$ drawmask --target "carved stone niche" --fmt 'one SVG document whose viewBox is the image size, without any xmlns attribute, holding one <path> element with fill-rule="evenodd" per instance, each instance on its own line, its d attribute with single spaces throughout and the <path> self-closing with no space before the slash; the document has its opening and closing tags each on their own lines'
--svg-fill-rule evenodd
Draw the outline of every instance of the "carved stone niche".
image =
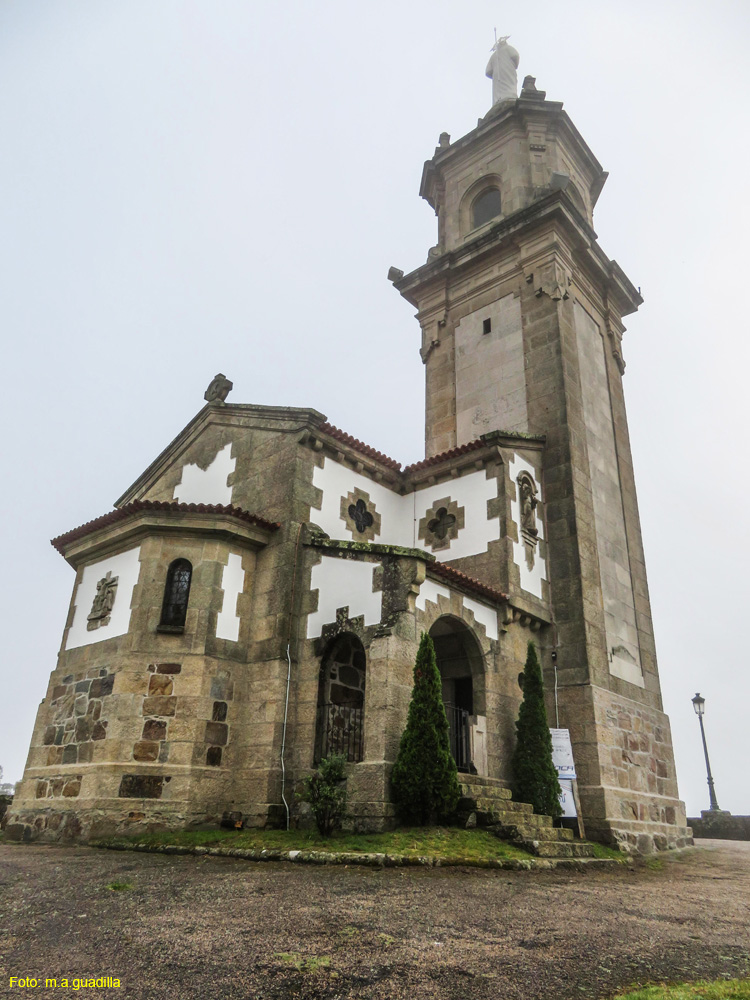
<svg viewBox="0 0 750 1000">
<path fill-rule="evenodd" d="M 456 539 L 459 532 L 465 525 L 465 507 L 459 507 L 456 501 L 448 497 L 436 501 L 420 520 L 418 538 L 424 541 L 431 548 L 433 552 L 449 548 L 452 540 Z"/>
<path fill-rule="evenodd" d="M 105 577 L 97 583 L 97 591 L 93 601 L 91 611 L 87 617 L 87 630 L 91 631 L 109 625 L 111 618 L 111 612 L 114 604 L 119 577 L 113 577 L 109 570 Z"/>
<path fill-rule="evenodd" d="M 380 534 L 381 526 L 381 517 L 369 495 L 369 494 L 356 487 L 351 493 L 341 499 L 340 514 L 350 532 L 355 540 L 371 542 Z"/>
<path fill-rule="evenodd" d="M 534 565 L 539 533 L 536 520 L 536 508 L 538 504 L 538 489 L 534 479 L 527 471 L 521 471 L 516 480 L 519 509 L 519 528 L 520 540 L 524 543 L 526 566 L 531 570 Z"/>
</svg>

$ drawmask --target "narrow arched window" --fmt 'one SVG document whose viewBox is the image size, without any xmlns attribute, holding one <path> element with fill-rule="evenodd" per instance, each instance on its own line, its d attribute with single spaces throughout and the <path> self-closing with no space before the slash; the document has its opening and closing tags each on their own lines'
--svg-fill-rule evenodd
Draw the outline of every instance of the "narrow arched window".
<svg viewBox="0 0 750 1000">
<path fill-rule="evenodd" d="M 501 214 L 501 206 L 500 191 L 494 187 L 486 190 L 479 195 L 474 201 L 472 207 L 473 228 L 478 228 Z"/>
<path fill-rule="evenodd" d="M 333 640 L 322 659 L 319 688 L 315 758 L 319 760 L 332 754 L 342 754 L 348 762 L 359 762 L 363 759 L 364 743 L 364 711 L 366 676 L 366 655 L 362 643 L 355 634 L 343 633 Z"/>
<path fill-rule="evenodd" d="M 192 573 L 192 566 L 190 562 L 184 559 L 176 559 L 170 566 L 167 573 L 159 630 L 164 631 L 182 631 L 185 625 Z"/>
</svg>

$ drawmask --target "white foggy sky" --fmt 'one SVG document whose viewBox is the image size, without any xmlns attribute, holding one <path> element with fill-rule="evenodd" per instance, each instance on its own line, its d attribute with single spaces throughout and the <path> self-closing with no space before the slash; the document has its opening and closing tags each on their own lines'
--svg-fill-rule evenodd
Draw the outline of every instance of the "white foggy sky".
<svg viewBox="0 0 750 1000">
<path fill-rule="evenodd" d="M 2 645 L 0 759 L 7 780 L 20 779 L 37 708 L 57 655 L 74 575 L 47 540 L 111 509 L 112 503 L 199 409 L 206 384 L 221 369 L 235 382 L 231 401 L 316 407 L 340 427 L 406 464 L 423 456 L 424 377 L 414 312 L 385 280 L 391 263 L 407 271 L 421 264 L 437 238 L 433 211 L 417 196 L 421 169 L 444 129 L 458 139 L 490 108 L 492 84 L 483 77 L 494 25 L 520 51 L 519 81 L 527 73 L 566 109 L 609 175 L 594 217 L 602 247 L 642 290 L 646 304 L 627 321 L 625 385 L 665 707 L 671 717 L 681 794 L 691 815 L 708 804 L 699 729 L 689 699 L 699 689 L 707 701 L 706 725 L 719 804 L 736 813 L 750 813 L 750 781 L 744 755 L 750 684 L 742 627 L 748 615 L 748 354 L 746 266 L 750 9 L 746 3 L 607 2 L 588 0 L 507 5 L 423 0 L 375 5 L 231 0 L 0 0 L 0 328 L 5 336 Z"/>
</svg>

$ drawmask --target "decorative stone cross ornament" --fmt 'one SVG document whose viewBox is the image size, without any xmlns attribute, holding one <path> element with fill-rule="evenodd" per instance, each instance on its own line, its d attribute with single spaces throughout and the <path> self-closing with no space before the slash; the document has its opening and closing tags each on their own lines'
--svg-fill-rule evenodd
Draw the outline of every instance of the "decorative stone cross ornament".
<svg viewBox="0 0 750 1000">
<path fill-rule="evenodd" d="M 373 542 L 380 533 L 381 527 L 381 517 L 369 495 L 356 487 L 351 493 L 341 499 L 340 515 L 346 526 L 356 540 L 361 541 Z"/>
<path fill-rule="evenodd" d="M 431 548 L 433 552 L 448 549 L 465 525 L 465 508 L 458 505 L 459 504 L 448 496 L 436 500 L 419 521 L 418 538 Z"/>
<path fill-rule="evenodd" d="M 358 499 L 355 504 L 350 504 L 348 508 L 348 512 L 355 524 L 357 531 L 361 534 L 365 533 L 368 527 L 372 526 L 374 519 L 371 513 L 368 511 L 364 500 Z"/>
<path fill-rule="evenodd" d="M 119 577 L 113 577 L 109 570 L 105 577 L 97 583 L 97 592 L 94 598 L 91 611 L 87 617 L 87 630 L 91 631 L 110 624 L 111 612 L 114 604 Z"/>
<path fill-rule="evenodd" d="M 450 529 L 456 522 L 456 517 L 448 512 L 445 507 L 440 507 L 436 513 L 436 517 L 428 523 L 428 530 L 437 538 L 441 540 L 445 539 Z"/>
<path fill-rule="evenodd" d="M 210 403 L 215 402 L 224 403 L 227 396 L 233 387 L 233 383 L 222 373 L 218 373 L 210 383 L 204 395 L 204 399 Z"/>
</svg>

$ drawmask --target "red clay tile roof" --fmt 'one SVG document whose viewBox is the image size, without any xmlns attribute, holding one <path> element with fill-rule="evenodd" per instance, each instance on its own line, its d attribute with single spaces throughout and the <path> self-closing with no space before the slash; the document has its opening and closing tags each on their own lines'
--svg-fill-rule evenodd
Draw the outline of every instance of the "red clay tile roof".
<svg viewBox="0 0 750 1000">
<path fill-rule="evenodd" d="M 428 565 L 428 574 L 434 574 L 447 580 L 452 581 L 488 598 L 497 603 L 508 603 L 508 595 L 491 587 L 453 567 L 441 562 L 435 562 Z"/>
<path fill-rule="evenodd" d="M 190 513 L 224 514 L 258 526 L 267 530 L 277 530 L 282 526 L 278 523 L 270 522 L 258 516 L 249 513 L 240 508 L 229 505 L 209 505 L 188 503 L 142 500 L 137 500 L 67 532 L 51 540 L 51 544 L 62 554 L 64 546 L 90 533 L 115 523 L 141 511 L 164 511 Z"/>
<path fill-rule="evenodd" d="M 318 426 L 318 430 L 358 451 L 367 456 L 376 460 L 381 464 L 386 466 L 396 471 L 401 471 L 401 463 L 397 462 L 384 454 L 367 445 L 331 424 L 324 422 Z"/>
<path fill-rule="evenodd" d="M 481 439 L 477 439 L 468 443 L 410 465 L 404 468 L 404 474 L 409 474 L 440 463 L 448 459 L 454 458 L 469 452 L 488 446 L 488 442 Z"/>
</svg>

